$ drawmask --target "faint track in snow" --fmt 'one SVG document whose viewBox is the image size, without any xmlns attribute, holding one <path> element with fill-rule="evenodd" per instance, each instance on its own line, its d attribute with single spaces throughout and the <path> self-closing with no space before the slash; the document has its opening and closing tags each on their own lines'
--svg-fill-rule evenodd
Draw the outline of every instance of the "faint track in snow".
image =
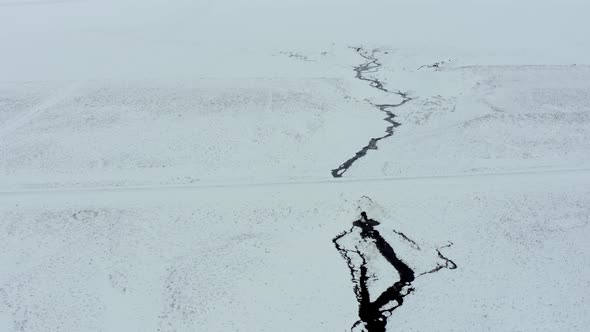
<svg viewBox="0 0 590 332">
<path fill-rule="evenodd" d="M 354 156 L 348 159 L 337 168 L 332 170 L 331 173 L 334 178 L 339 178 L 359 159 L 365 156 L 369 150 L 378 150 L 378 142 L 393 135 L 394 129 L 401 124 L 393 120 L 396 116 L 390 109 L 399 107 L 412 100 L 409 96 L 407 92 L 395 91 L 391 91 L 385 87 L 384 83 L 377 78 L 364 76 L 367 73 L 375 73 L 382 65 L 375 55 L 379 50 L 374 50 L 370 53 L 362 49 L 362 47 L 354 48 L 358 54 L 366 60 L 366 62 L 353 68 L 356 73 L 355 77 L 360 80 L 368 82 L 370 86 L 383 92 L 390 94 L 394 94 L 402 98 L 402 101 L 396 104 L 376 104 L 366 99 L 366 101 L 387 115 L 383 120 L 391 124 L 386 127 L 384 136 L 374 137 L 370 139 L 368 144 L 356 152 Z"/>
<path fill-rule="evenodd" d="M 436 250 L 439 258 L 443 260 L 445 264 L 437 263 L 435 268 L 416 276 L 414 271 L 408 264 L 398 257 L 394 249 L 380 234 L 374 227 L 381 223 L 368 218 L 366 213 L 362 211 L 360 220 L 354 221 L 351 229 L 336 236 L 332 241 L 338 251 L 347 264 L 350 274 L 354 292 L 359 306 L 359 320 L 352 325 L 351 332 L 359 327 L 368 332 L 385 332 L 388 319 L 396 309 L 403 305 L 404 299 L 414 291 L 412 283 L 417 277 L 437 272 L 443 269 L 456 269 L 457 265 L 451 260 L 441 254 L 440 249 L 450 247 L 452 243 Z M 376 246 L 377 251 L 397 272 L 399 279 L 391 281 L 391 286 L 380 294 L 371 296 L 369 289 L 370 280 L 378 277 L 369 270 L 368 261 L 376 251 L 370 249 L 365 252 L 358 248 L 362 244 L 368 244 Z M 360 229 L 360 238 L 352 251 L 340 243 L 343 238 L 354 234 L 355 228 Z M 421 250 L 418 244 L 400 232 L 393 230 L 405 240 L 410 242 L 416 250 Z M 359 258 L 355 262 L 354 258 Z"/>
<path fill-rule="evenodd" d="M 37 194 L 67 193 L 100 192 L 136 192 L 155 191 L 196 190 L 216 188 L 241 188 L 298 185 L 312 185 L 316 184 L 341 185 L 356 183 L 387 182 L 394 181 L 412 181 L 456 179 L 467 179 L 471 178 L 475 180 L 479 179 L 495 177 L 522 176 L 544 176 L 548 174 L 559 175 L 576 175 L 585 174 L 590 175 L 590 168 L 582 168 L 578 169 L 563 169 L 518 171 L 465 174 L 418 176 L 396 177 L 374 177 L 341 179 L 337 180 L 333 179 L 304 180 L 284 181 L 230 182 L 215 182 L 198 184 L 174 185 L 119 186 L 89 187 L 76 187 L 28 188 L 0 189 L 0 195 Z"/>
<path fill-rule="evenodd" d="M 86 0 L 36 0 L 38 1 L 32 0 L 34 1 L 4 1 L 0 2 L 0 7 L 14 7 L 31 6 L 50 5 L 70 3 L 77 3 L 85 1 Z"/>
<path fill-rule="evenodd" d="M 81 84 L 82 83 L 77 82 L 67 85 L 45 100 L 26 111 L 20 114 L 0 125 L 0 138 L 1 138 L 21 127 L 31 120 L 45 111 L 70 97 Z"/>
</svg>

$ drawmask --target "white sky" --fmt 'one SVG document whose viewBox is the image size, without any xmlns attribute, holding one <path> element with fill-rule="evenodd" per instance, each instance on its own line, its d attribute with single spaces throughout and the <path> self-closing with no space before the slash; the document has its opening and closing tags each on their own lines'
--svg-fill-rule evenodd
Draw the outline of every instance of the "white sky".
<svg viewBox="0 0 590 332">
<path fill-rule="evenodd" d="M 366 43 L 404 49 L 433 50 L 452 50 L 459 55 L 495 56 L 497 61 L 522 62 L 521 57 L 530 63 L 556 64 L 589 63 L 590 43 L 586 35 L 589 30 L 586 18 L 590 5 L 583 1 L 562 0 L 526 1 L 469 1 L 465 0 L 443 1 L 424 0 L 370 1 L 331 0 L 325 1 L 294 0 L 280 1 L 175 1 L 153 0 L 58 1 L 42 0 L 34 1 L 0 0 L 0 80 L 82 79 L 100 77 L 133 77 L 148 72 L 152 75 L 188 74 L 192 76 L 211 75 L 223 76 L 238 72 L 247 66 L 249 71 L 264 74 L 265 61 L 261 57 L 278 50 L 307 49 L 317 51 L 333 43 L 343 46 Z"/>
</svg>

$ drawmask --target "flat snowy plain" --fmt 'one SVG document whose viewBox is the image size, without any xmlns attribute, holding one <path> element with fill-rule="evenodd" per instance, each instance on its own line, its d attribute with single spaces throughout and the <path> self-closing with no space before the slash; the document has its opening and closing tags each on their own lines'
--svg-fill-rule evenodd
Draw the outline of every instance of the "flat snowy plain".
<svg viewBox="0 0 590 332">
<path fill-rule="evenodd" d="M 401 277 L 369 242 L 356 239 L 357 231 L 347 234 L 342 244 L 362 252 L 352 259 L 352 272 L 331 240 L 349 229 L 362 211 L 382 224 L 374 227 L 416 275 L 402 304 L 387 319 L 387 331 L 587 331 L 590 324 L 590 49 L 586 1 L 397 0 L 393 1 L 278 1 L 0 0 L 0 331 L 342 331 L 363 331 L 356 295 L 362 257 L 368 258 L 370 301 Z"/>
</svg>

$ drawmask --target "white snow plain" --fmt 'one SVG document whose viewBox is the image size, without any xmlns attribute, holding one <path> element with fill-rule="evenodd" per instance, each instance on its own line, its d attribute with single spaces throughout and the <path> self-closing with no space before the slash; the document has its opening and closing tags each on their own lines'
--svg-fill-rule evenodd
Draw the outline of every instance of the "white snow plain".
<svg viewBox="0 0 590 332">
<path fill-rule="evenodd" d="M 0 0 L 0 331 L 346 331 L 359 317 L 350 272 L 331 240 L 357 220 L 362 209 L 382 224 L 377 227 L 404 261 L 419 274 L 440 264 L 436 249 L 454 243 L 441 251 L 458 266 L 418 277 L 413 283 L 414 290 L 388 320 L 388 331 L 586 331 L 590 325 L 590 119 L 590 26 L 586 19 L 590 6 L 584 1 L 401 0 L 397 1 L 220 1 L 108 0 L 102 1 Z M 383 92 L 356 78 L 354 68 L 366 62 L 370 53 L 382 66 L 363 75 L 379 80 L 391 92 L 407 92 L 412 100 L 392 110 L 401 126 L 351 166 L 341 179 L 329 173 L 386 130 L 385 115 L 371 104 L 402 102 L 399 94 Z M 396 275 L 386 263 L 377 260 L 372 289 L 385 288 Z M 393 231 L 404 234 L 419 244 L 419 251 Z"/>
</svg>

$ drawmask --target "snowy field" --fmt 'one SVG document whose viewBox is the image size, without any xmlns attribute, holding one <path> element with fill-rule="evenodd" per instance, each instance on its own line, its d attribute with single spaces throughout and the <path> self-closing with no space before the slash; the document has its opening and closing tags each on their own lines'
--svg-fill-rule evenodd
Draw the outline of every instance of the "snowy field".
<svg viewBox="0 0 590 332">
<path fill-rule="evenodd" d="M 590 6 L 582 1 L 407 1 L 166 1 L 0 0 L 0 331 L 586 331 L 590 325 L 590 69 L 587 14 Z M 380 225 L 362 222 L 361 211 Z"/>
</svg>

